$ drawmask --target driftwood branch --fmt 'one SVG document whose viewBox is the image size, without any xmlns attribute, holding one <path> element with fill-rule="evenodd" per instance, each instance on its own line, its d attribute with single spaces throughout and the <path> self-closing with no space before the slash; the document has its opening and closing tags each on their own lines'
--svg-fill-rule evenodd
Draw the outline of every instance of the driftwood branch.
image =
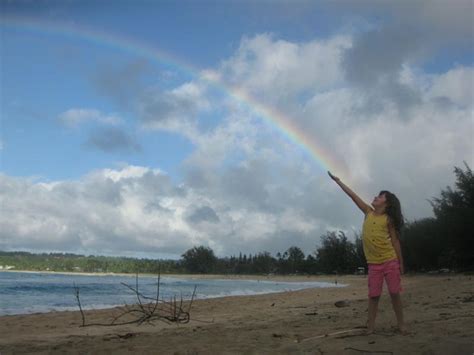
<svg viewBox="0 0 474 355">
<path fill-rule="evenodd" d="M 366 331 L 364 329 L 354 328 L 355 329 L 350 329 L 338 331 L 330 333 L 327 333 L 307 338 L 297 340 L 296 342 L 302 343 L 303 342 L 314 341 L 312 340 L 323 338 L 337 336 L 358 336 L 365 335 Z"/>
<path fill-rule="evenodd" d="M 190 312 L 192 304 L 196 294 L 197 287 L 195 285 L 191 299 L 188 304 L 187 310 L 184 309 L 184 302 L 182 296 L 178 302 L 175 295 L 168 301 L 160 300 L 160 292 L 161 276 L 158 272 L 157 281 L 157 288 L 155 297 L 150 297 L 145 295 L 139 291 L 139 281 L 137 272 L 135 283 L 135 288 L 125 283 L 120 283 L 124 286 L 134 292 L 137 298 L 137 303 L 134 305 L 125 305 L 121 307 L 121 312 L 108 323 L 87 323 L 80 299 L 80 289 L 74 284 L 75 295 L 82 319 L 82 323 L 81 327 L 92 326 L 116 326 L 134 324 L 152 323 L 157 320 L 169 323 L 184 324 L 190 322 Z"/>
<path fill-rule="evenodd" d="M 347 347 L 343 349 L 346 350 L 351 350 L 359 352 L 367 353 L 384 354 L 393 354 L 393 352 L 389 351 L 378 350 L 376 351 L 371 350 L 359 349 L 351 347 Z"/>
<path fill-rule="evenodd" d="M 79 292 L 80 294 L 79 286 L 78 288 L 74 282 L 74 289 L 75 295 L 78 305 L 81 314 L 82 320 L 82 326 L 85 326 L 85 319 L 84 312 L 83 312 L 80 300 L 80 297 Z"/>
</svg>

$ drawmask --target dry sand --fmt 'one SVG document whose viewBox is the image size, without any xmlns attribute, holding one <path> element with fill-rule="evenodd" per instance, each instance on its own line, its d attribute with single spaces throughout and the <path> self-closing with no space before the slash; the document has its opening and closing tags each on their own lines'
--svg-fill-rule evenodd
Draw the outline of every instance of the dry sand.
<svg viewBox="0 0 474 355">
<path fill-rule="evenodd" d="M 448 274 L 432 276 L 405 276 L 403 280 L 403 298 L 406 322 L 410 332 L 409 336 L 397 333 L 395 318 L 385 289 L 380 303 L 375 335 L 362 335 L 359 327 L 365 323 L 367 312 L 367 293 L 366 278 L 362 276 L 339 277 L 338 282 L 350 285 L 343 288 L 313 289 L 264 295 L 231 297 L 194 301 L 191 310 L 191 321 L 187 324 L 167 324 L 160 321 L 150 324 L 103 327 L 98 326 L 80 327 L 82 321 L 80 312 L 58 312 L 0 317 L 0 354 L 44 353 L 117 354 L 126 353 L 149 354 L 365 354 L 474 354 L 474 276 Z M 107 322 L 117 313 L 117 309 L 86 311 L 87 322 Z M 300 281 L 335 281 L 323 276 L 291 278 Z M 345 300 L 346 307 L 335 307 L 335 301 Z"/>
</svg>

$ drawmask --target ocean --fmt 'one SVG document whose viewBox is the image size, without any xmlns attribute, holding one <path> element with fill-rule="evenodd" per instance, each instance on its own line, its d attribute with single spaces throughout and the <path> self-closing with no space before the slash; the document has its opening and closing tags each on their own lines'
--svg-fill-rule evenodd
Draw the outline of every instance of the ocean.
<svg viewBox="0 0 474 355">
<path fill-rule="evenodd" d="M 135 288 L 136 284 L 136 275 L 125 276 L 121 275 L 98 275 L 20 272 L 0 272 L 0 315 L 6 315 L 40 313 L 55 311 L 78 310 L 74 286 L 79 287 L 82 309 L 96 309 L 109 308 L 126 304 L 134 304 L 137 300 L 135 293 L 127 287 L 123 283 Z M 343 287 L 344 285 L 326 282 L 287 282 L 263 280 L 208 279 L 161 276 L 160 285 L 160 299 L 169 300 L 176 296 L 177 300 L 183 299 L 187 300 L 191 298 L 195 285 L 196 289 L 195 299 L 213 298 L 227 296 L 250 295 L 262 294 L 310 288 L 335 287 Z M 139 276 L 138 283 L 139 291 L 147 297 L 156 297 L 157 276 Z"/>
</svg>

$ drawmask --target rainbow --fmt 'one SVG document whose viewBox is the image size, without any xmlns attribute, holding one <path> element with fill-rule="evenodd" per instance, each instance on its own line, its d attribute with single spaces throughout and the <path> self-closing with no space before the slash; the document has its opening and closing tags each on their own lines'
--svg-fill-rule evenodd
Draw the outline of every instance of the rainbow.
<svg viewBox="0 0 474 355">
<path fill-rule="evenodd" d="M 202 70 L 169 53 L 158 49 L 145 42 L 121 34 L 120 36 L 74 24 L 48 22 L 31 18 L 12 16 L 0 18 L 0 26 L 7 28 L 30 32 L 34 34 L 38 33 L 82 40 L 100 47 L 107 47 L 120 50 L 130 54 L 143 57 L 171 68 L 176 68 L 180 72 L 194 78 L 203 79 Z M 322 170 L 330 170 L 343 177 L 348 176 L 346 165 L 331 152 L 301 128 L 296 125 L 287 115 L 255 99 L 246 90 L 228 85 L 218 78 L 212 75 L 205 75 L 205 80 L 221 90 L 227 95 L 238 102 L 243 104 L 273 127 L 290 141 L 309 154 Z"/>
</svg>

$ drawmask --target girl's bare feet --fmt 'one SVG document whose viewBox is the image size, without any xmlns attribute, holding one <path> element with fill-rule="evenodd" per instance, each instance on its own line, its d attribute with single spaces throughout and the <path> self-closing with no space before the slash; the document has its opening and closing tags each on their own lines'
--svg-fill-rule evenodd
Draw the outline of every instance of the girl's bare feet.
<svg viewBox="0 0 474 355">
<path fill-rule="evenodd" d="M 369 326 L 369 321 L 367 321 L 365 326 L 366 330 L 365 333 L 366 335 L 370 335 L 374 333 L 374 326 Z"/>
</svg>

